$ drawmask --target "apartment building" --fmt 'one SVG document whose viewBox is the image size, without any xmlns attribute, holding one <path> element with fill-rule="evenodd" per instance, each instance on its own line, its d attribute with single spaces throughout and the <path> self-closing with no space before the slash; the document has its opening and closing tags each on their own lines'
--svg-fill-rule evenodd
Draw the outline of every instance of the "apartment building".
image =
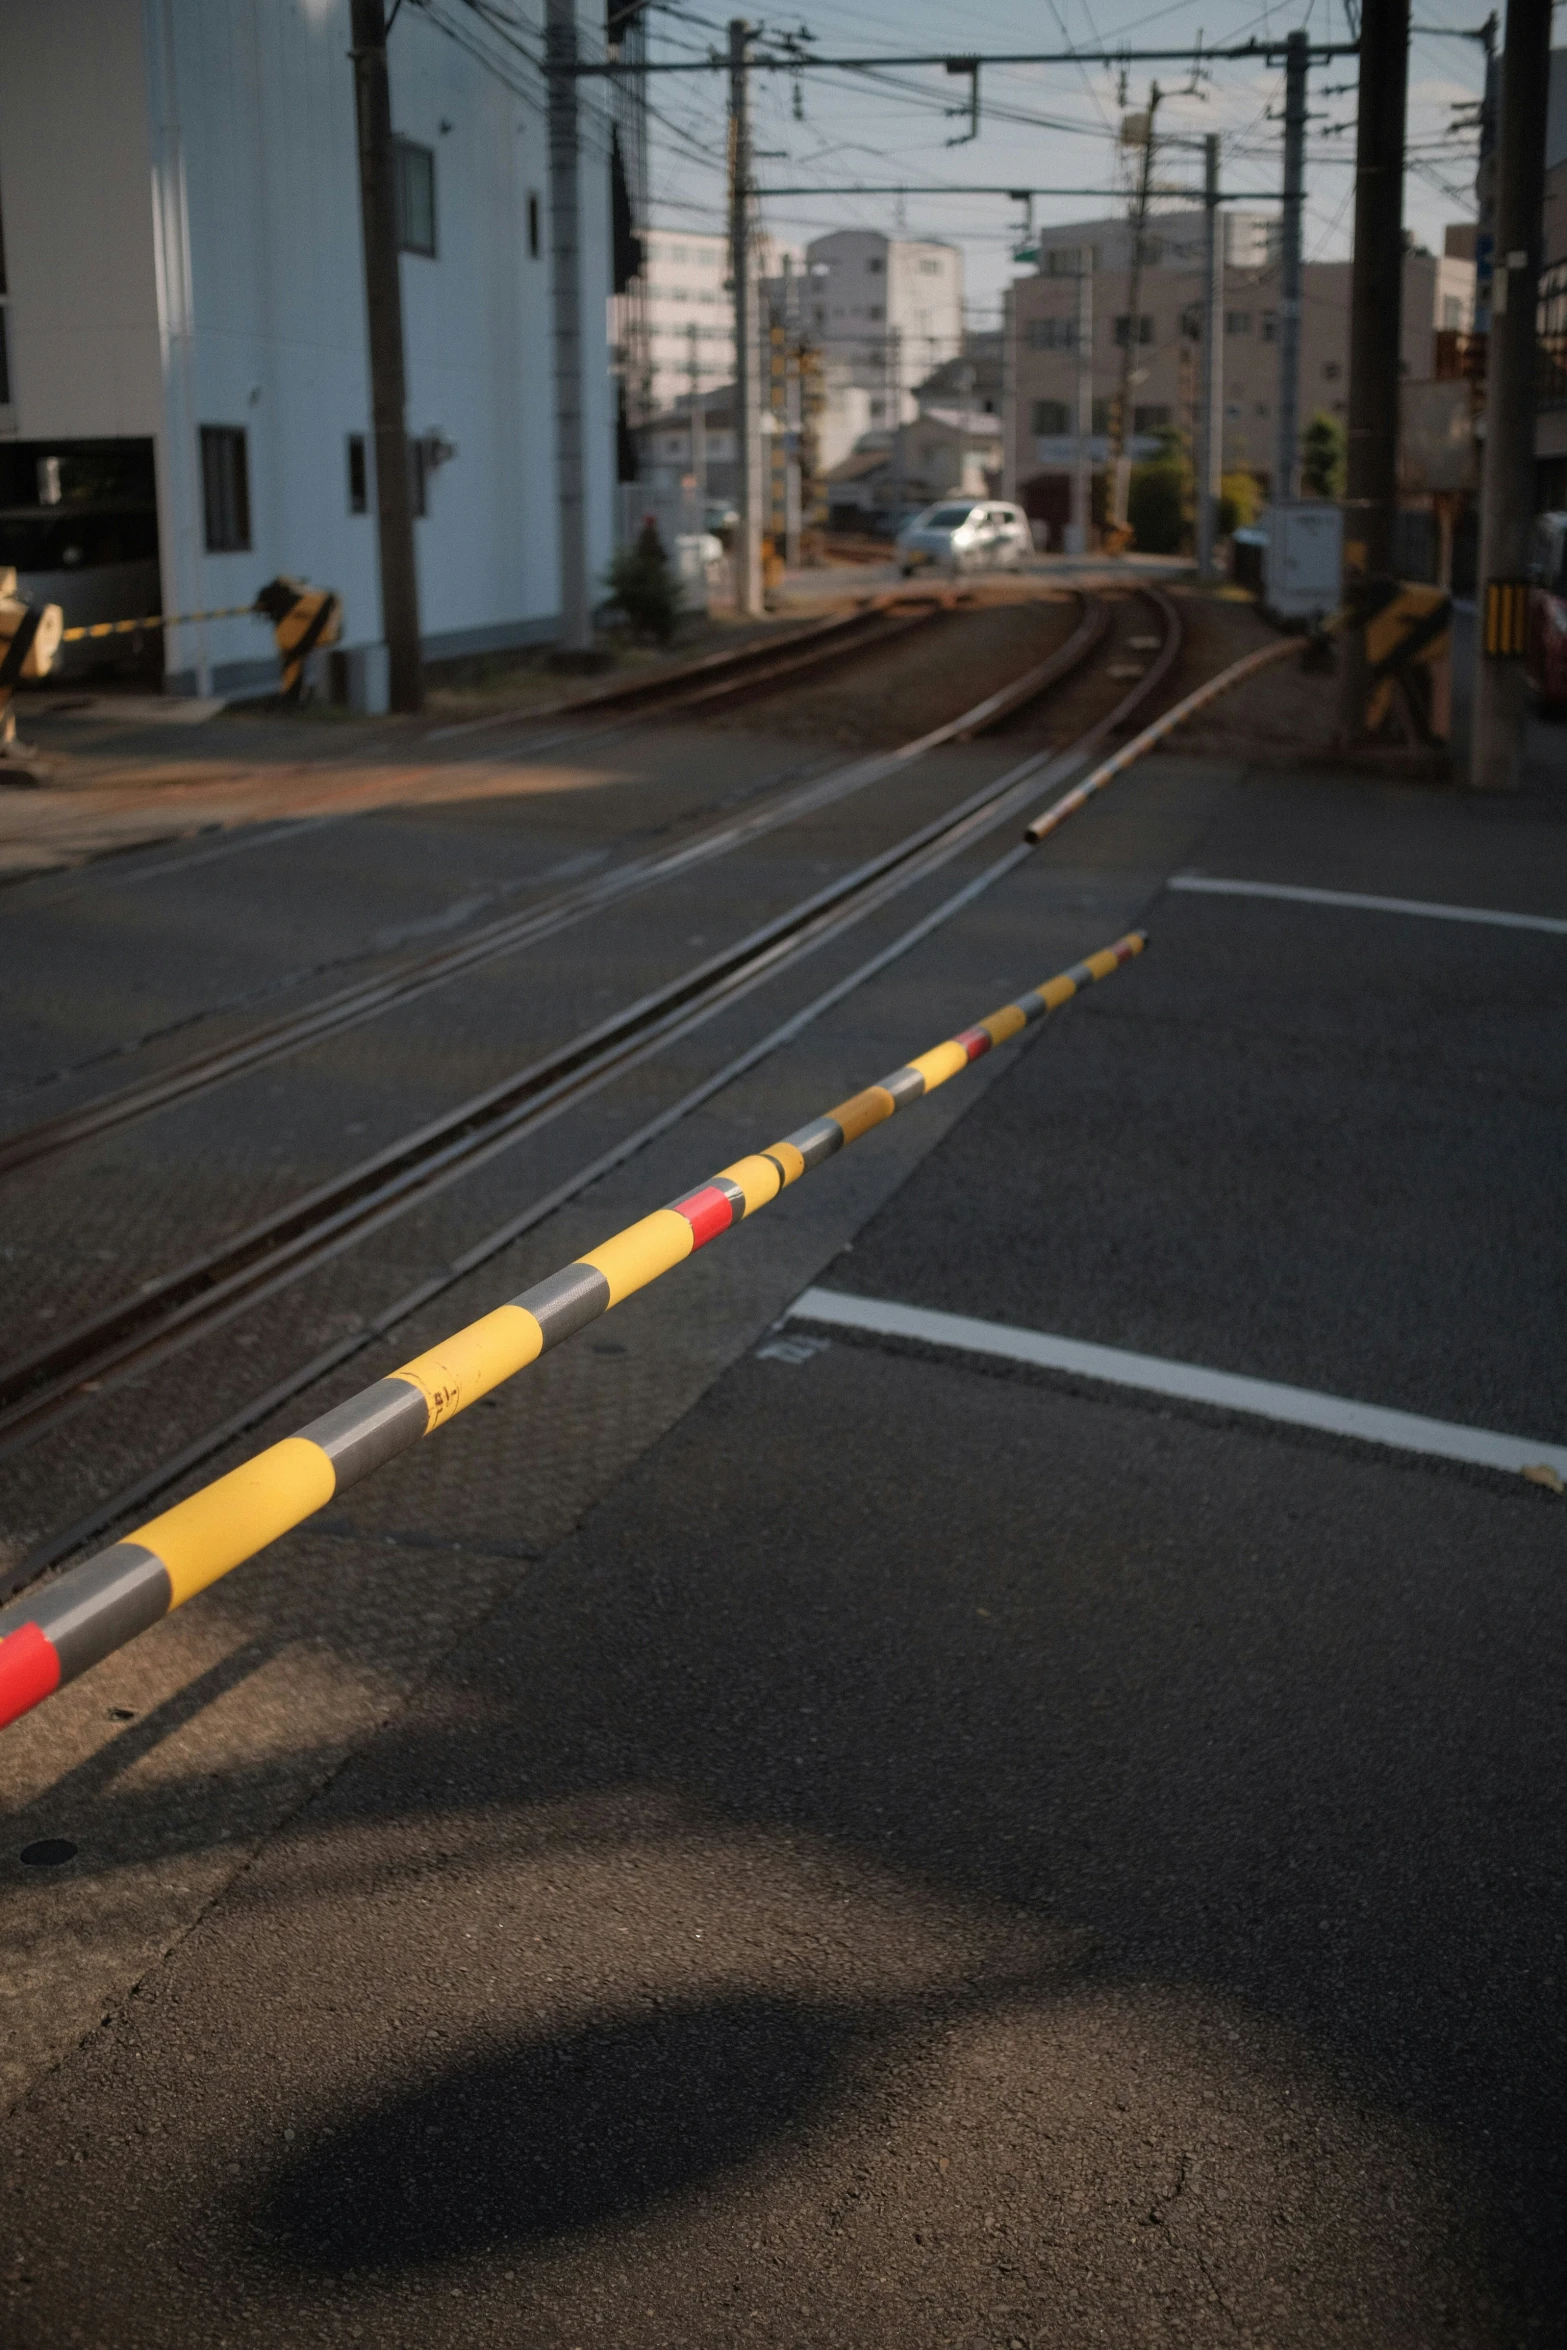
<svg viewBox="0 0 1567 2350">
<path fill-rule="evenodd" d="M 1126 347 L 1131 343 L 1131 447 L 1134 458 L 1150 455 L 1164 429 L 1194 430 L 1201 397 L 1201 332 L 1204 285 L 1199 255 L 1194 264 L 1157 222 L 1161 257 L 1143 270 L 1136 323 L 1129 314 L 1130 274 L 1124 267 L 1096 270 L 1093 275 L 1092 460 L 1102 466 L 1110 456 L 1111 403 L 1119 394 Z M 1077 284 L 1065 260 L 1013 283 L 1009 299 L 1016 368 L 1013 462 L 1020 498 L 1042 517 L 1056 517 L 1074 458 L 1077 372 Z M 1279 278 L 1275 259 L 1226 267 L 1223 305 L 1223 462 L 1226 470 L 1250 470 L 1269 487 L 1276 460 Z M 1341 417 L 1346 413 L 1351 265 L 1346 262 L 1305 265 L 1298 397 L 1302 430 L 1317 409 Z M 1410 380 L 1434 375 L 1437 333 L 1467 330 L 1473 315 L 1474 262 L 1457 254 L 1411 251 L 1405 256 L 1402 333 L 1403 371 Z M 1251 224 L 1237 220 L 1231 248 L 1252 240 Z M 1077 254 L 1059 230 L 1057 251 Z"/>
<path fill-rule="evenodd" d="M 873 231 L 843 230 L 813 240 L 806 248 L 805 330 L 827 359 L 847 367 L 852 382 L 869 393 L 872 421 L 878 425 L 911 420 L 918 411 L 914 387 L 963 351 L 963 274 L 961 250 L 943 243 L 892 238 Z"/>
<path fill-rule="evenodd" d="M 190 613 L 249 603 L 265 580 L 285 572 L 333 586 L 343 598 L 345 647 L 369 650 L 382 640 L 349 0 L 50 0 L 0 0 L 0 201 L 4 222 L 6 374 L 0 441 L 8 509 L 31 480 L 39 507 L 96 497 L 141 507 L 164 610 Z M 389 71 L 399 158 L 402 295 L 423 648 L 432 659 L 550 638 L 560 609 L 546 113 L 542 77 L 518 60 L 515 89 L 498 81 L 420 9 L 403 8 L 390 32 Z M 589 568 L 596 576 L 613 547 L 614 412 L 607 339 L 610 240 L 609 137 L 594 83 L 581 90 L 581 370 Z M 167 631 L 168 688 L 230 694 L 269 687 L 278 675 L 266 631 L 244 616 Z M 579 34 L 586 55 L 602 42 L 603 9 L 582 0 Z"/>
<path fill-rule="evenodd" d="M 645 355 L 641 379 L 628 387 L 628 407 L 638 424 L 684 400 L 732 380 L 735 368 L 733 303 L 728 239 L 716 233 L 655 229 L 644 236 L 642 265 L 636 295 L 641 302 Z M 786 254 L 795 271 L 803 267 L 803 255 L 776 239 L 762 235 L 752 249 L 753 278 L 763 303 L 770 282 L 781 280 Z"/>
</svg>

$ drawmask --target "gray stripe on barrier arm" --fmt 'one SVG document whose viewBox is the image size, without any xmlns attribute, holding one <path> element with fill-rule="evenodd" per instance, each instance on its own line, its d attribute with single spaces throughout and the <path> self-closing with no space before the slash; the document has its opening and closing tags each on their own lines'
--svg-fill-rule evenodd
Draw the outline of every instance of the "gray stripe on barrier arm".
<svg viewBox="0 0 1567 2350">
<path fill-rule="evenodd" d="M 576 1262 L 519 1294 L 510 1303 L 532 1315 L 541 1328 L 544 1349 L 551 1348 L 608 1310 L 611 1299 L 610 1282 L 595 1266 Z"/>
<path fill-rule="evenodd" d="M 740 1185 L 724 1175 L 714 1175 L 708 1179 L 712 1188 L 718 1190 L 728 1201 L 734 1223 L 740 1222 L 746 1214 L 746 1203 L 744 1190 Z M 680 1196 L 690 1198 L 688 1193 Z"/>
<path fill-rule="evenodd" d="M 807 1171 L 814 1168 L 843 1146 L 844 1139 L 841 1127 L 830 1117 L 817 1118 L 783 1139 L 800 1153 Z"/>
<path fill-rule="evenodd" d="M 156 1554 L 135 1542 L 121 1542 L 86 1562 L 30 1601 L 15 1604 L 0 1614 L 0 1637 L 27 1621 L 35 1622 L 58 1651 L 62 1683 L 74 1678 L 162 1618 L 172 1605 L 172 1587 L 167 1568 Z"/>
<path fill-rule="evenodd" d="M 420 1440 L 428 1429 L 428 1405 L 423 1392 L 407 1380 L 389 1375 L 298 1431 L 299 1437 L 318 1446 L 332 1462 L 338 1492 L 342 1491 Z"/>
<path fill-rule="evenodd" d="M 901 1110 L 924 1094 L 925 1080 L 923 1074 L 911 1066 L 906 1065 L 877 1081 L 880 1087 L 891 1095 L 897 1108 Z"/>
</svg>

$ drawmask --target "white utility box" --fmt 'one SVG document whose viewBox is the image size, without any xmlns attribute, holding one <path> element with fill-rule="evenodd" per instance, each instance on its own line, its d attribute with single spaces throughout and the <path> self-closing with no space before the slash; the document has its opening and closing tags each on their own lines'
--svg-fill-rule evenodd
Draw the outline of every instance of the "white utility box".
<svg viewBox="0 0 1567 2350">
<path fill-rule="evenodd" d="M 1268 541 L 1265 564 L 1264 601 L 1271 612 L 1286 619 L 1319 619 L 1336 610 L 1341 598 L 1342 554 L 1342 513 L 1339 505 L 1323 500 L 1274 505 L 1266 518 Z"/>
</svg>

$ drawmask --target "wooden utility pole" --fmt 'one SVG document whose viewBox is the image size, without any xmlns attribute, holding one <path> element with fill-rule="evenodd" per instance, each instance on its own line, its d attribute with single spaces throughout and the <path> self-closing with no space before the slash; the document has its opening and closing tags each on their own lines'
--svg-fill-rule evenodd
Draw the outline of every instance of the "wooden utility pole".
<svg viewBox="0 0 1567 2350">
<path fill-rule="evenodd" d="M 760 438 L 756 393 L 758 371 L 751 292 L 749 218 L 750 148 L 748 93 L 748 48 L 753 29 L 743 18 L 729 23 L 729 93 L 728 186 L 730 266 L 733 292 L 735 347 L 734 435 L 738 481 L 738 526 L 732 560 L 737 614 L 753 618 L 763 612 L 757 458 Z"/>
<path fill-rule="evenodd" d="M 1213 580 L 1223 462 L 1223 361 L 1225 230 L 1220 205 L 1220 143 L 1217 133 L 1204 138 L 1204 292 L 1202 318 L 1202 382 L 1200 452 L 1198 462 L 1197 530 L 1199 576 L 1205 583 Z"/>
<path fill-rule="evenodd" d="M 1361 22 L 1344 536 L 1344 593 L 1349 606 L 1362 614 L 1386 593 L 1392 570 L 1393 523 L 1396 510 L 1403 242 L 1402 204 L 1410 0 L 1364 0 Z M 1352 741 L 1363 733 L 1369 684 L 1363 616 L 1344 630 L 1339 720 L 1341 739 Z"/>
<path fill-rule="evenodd" d="M 1276 456 L 1273 490 L 1274 504 L 1294 501 L 1299 494 L 1299 361 L 1302 324 L 1304 169 L 1307 115 L 1308 35 L 1299 29 L 1288 36 L 1286 55 L 1280 297 L 1277 320 L 1278 376 Z"/>
<path fill-rule="evenodd" d="M 1518 620 L 1535 508 L 1536 310 L 1541 259 L 1547 99 L 1550 57 L 1551 0 L 1509 0 L 1501 72 L 1501 93 L 1480 518 L 1479 603 L 1471 725 L 1470 783 L 1481 790 L 1516 789 L 1527 706 Z"/>
<path fill-rule="evenodd" d="M 1127 329 L 1114 422 L 1111 521 L 1116 530 L 1125 529 L 1128 516 L 1131 464 L 1130 447 L 1133 419 L 1132 398 L 1138 341 L 1146 224 L 1150 194 L 1155 118 L 1161 95 L 1157 82 L 1151 85 L 1142 144 L 1142 156 L 1132 218 Z"/>
<path fill-rule="evenodd" d="M 1076 265 L 1077 296 L 1075 330 L 1075 433 L 1072 502 L 1072 552 L 1087 556 L 1093 545 L 1092 486 L 1094 279 L 1094 248 L 1090 244 L 1077 249 Z"/>
<path fill-rule="evenodd" d="M 401 303 L 396 165 L 391 123 L 383 0 L 352 0 L 351 25 L 367 310 L 369 368 L 375 460 L 377 525 L 383 632 L 388 649 L 389 697 L 393 711 L 416 714 L 424 705 L 419 605 L 406 422 L 405 363 Z"/>
</svg>

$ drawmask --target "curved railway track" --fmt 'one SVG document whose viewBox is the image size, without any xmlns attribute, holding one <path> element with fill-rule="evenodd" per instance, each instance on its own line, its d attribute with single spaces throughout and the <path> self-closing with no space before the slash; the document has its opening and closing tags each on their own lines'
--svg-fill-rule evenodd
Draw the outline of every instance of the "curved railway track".
<svg viewBox="0 0 1567 2350">
<path fill-rule="evenodd" d="M 1055 653 L 954 720 L 888 753 L 860 759 L 708 826 L 673 847 L 657 850 L 525 908 L 496 918 L 440 949 L 408 955 L 369 978 L 355 981 L 280 1019 L 259 1024 L 219 1047 L 195 1051 L 154 1076 L 102 1095 L 94 1102 L 0 1138 L 0 1176 L 57 1156 L 65 1150 L 370 1020 L 487 963 L 543 941 L 611 905 L 691 870 L 873 784 L 948 741 L 970 738 L 997 726 L 1082 667 L 1103 639 L 1109 614 L 1101 599 L 1085 598 L 1081 623 Z M 754 669 L 720 690 L 725 693 L 760 682 Z M 660 707 L 691 707 L 685 697 Z M 866 649 L 861 636 L 850 650 Z"/>
<path fill-rule="evenodd" d="M 1137 683 L 1068 748 L 1031 754 L 980 790 L 730 947 L 310 1193 L 0 1369 L 0 1458 L 14 1454 L 140 1372 L 222 1328 L 657 1054 L 1016 817 L 1049 775 L 1069 772 L 1158 692 L 1180 649 L 1177 610 L 1157 590 L 1142 590 L 1164 625 L 1161 649 Z M 5 1586 L 14 1589 L 168 1482 L 292 1392 L 366 1344 L 639 1146 L 652 1127 L 507 1223 L 391 1310 L 217 1430 L 25 1559 Z M 1097 644 L 1106 624 L 1101 607 L 1054 657 L 922 743 L 982 730 L 1045 689 L 1041 672 L 1061 663 L 1091 625 Z M 737 1062 L 654 1123 L 660 1130 L 738 1072 Z M 932 925 L 929 917 L 847 984 L 856 984 Z M 797 1023 L 740 1056 L 749 1066 Z M 1029 854 L 1015 848 L 1003 866 Z"/>
</svg>

